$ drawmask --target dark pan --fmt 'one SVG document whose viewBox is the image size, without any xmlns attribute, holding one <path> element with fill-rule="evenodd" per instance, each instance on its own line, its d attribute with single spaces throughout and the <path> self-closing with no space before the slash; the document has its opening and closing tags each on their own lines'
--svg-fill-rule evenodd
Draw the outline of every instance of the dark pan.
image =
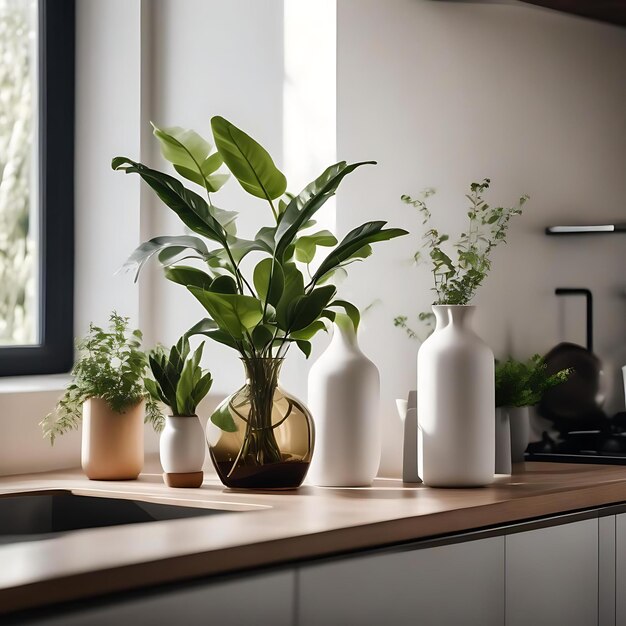
<svg viewBox="0 0 626 626">
<path fill-rule="evenodd" d="M 539 408 L 541 414 L 555 422 L 559 428 L 565 425 L 569 428 L 579 427 L 582 421 L 588 427 L 604 417 L 602 408 L 605 398 L 605 381 L 602 363 L 593 352 L 593 304 L 591 292 L 587 289 L 571 289 L 559 288 L 554 292 L 558 295 L 585 295 L 587 300 L 587 347 L 568 342 L 560 343 L 547 353 L 545 358 L 548 373 L 552 374 L 567 368 L 574 370 L 568 381 L 548 391 L 544 396 Z"/>
</svg>

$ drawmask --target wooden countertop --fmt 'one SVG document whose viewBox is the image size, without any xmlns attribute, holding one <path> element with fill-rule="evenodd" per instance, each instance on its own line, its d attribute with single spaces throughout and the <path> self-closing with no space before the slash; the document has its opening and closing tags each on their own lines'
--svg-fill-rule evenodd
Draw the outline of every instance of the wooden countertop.
<svg viewBox="0 0 626 626">
<path fill-rule="evenodd" d="M 79 470 L 5 477 L 0 477 L 0 496 L 31 491 L 66 490 L 78 493 L 241 511 L 232 515 L 221 515 L 76 531 L 45 540 L 0 546 L 0 613 L 201 576 L 217 574 L 454 533 L 626 501 L 626 466 L 543 463 L 521 464 L 512 477 L 500 477 L 495 485 L 480 489 L 431 489 L 418 485 L 404 485 L 400 480 L 378 479 L 370 488 L 318 488 L 307 486 L 292 492 L 237 492 L 226 489 L 211 475 L 200 489 L 167 489 L 159 473 L 143 473 L 137 481 L 121 482 L 88 481 Z"/>
</svg>

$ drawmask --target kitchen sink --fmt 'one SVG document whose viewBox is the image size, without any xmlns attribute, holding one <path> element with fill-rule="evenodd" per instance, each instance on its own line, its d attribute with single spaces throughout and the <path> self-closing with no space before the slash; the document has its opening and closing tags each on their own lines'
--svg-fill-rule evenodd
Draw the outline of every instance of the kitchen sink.
<svg viewBox="0 0 626 626">
<path fill-rule="evenodd" d="M 0 497 L 0 544 L 4 544 L 45 539 L 74 530 L 150 522 L 195 517 L 228 514 L 233 511 L 164 504 L 134 500 L 95 496 L 76 495 L 70 492 L 14 494 L 13 495 Z"/>
</svg>

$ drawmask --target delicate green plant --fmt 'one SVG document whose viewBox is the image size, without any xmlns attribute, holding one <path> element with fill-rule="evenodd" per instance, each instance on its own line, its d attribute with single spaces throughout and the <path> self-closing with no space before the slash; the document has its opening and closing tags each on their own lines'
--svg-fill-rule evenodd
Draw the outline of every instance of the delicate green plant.
<svg viewBox="0 0 626 626">
<path fill-rule="evenodd" d="M 514 407 L 533 406 L 539 403 L 546 391 L 567 381 L 573 370 L 571 368 L 562 370 L 554 374 L 548 374 L 545 360 L 537 354 L 524 363 L 510 358 L 504 362 L 496 362 L 495 375 L 496 407 Z"/>
<path fill-rule="evenodd" d="M 146 388 L 154 399 L 161 402 L 170 407 L 172 416 L 195 416 L 197 407 L 200 402 L 207 394 L 212 386 L 213 380 L 210 372 L 202 370 L 200 363 L 204 346 L 203 342 L 190 357 L 189 339 L 184 335 L 170 350 L 169 354 L 161 347 L 157 347 L 149 356 L 150 368 L 155 380 L 146 378 L 144 382 Z"/>
<path fill-rule="evenodd" d="M 160 142 L 162 154 L 182 177 L 200 186 L 206 196 L 206 200 L 173 177 L 125 157 L 115 157 L 112 162 L 113 169 L 138 174 L 195 235 L 158 237 L 139 246 L 126 264 L 138 273 L 147 260 L 155 255 L 164 268 L 166 278 L 187 288 L 206 310 L 209 315 L 188 331 L 187 335 L 201 334 L 236 350 L 248 366 L 255 359 L 281 359 L 293 343 L 308 357 L 311 351 L 311 340 L 316 333 L 325 329 L 324 318 L 333 320 L 337 310 L 346 311 L 357 325 L 359 312 L 351 303 L 336 298 L 336 287 L 328 282 L 348 264 L 371 255 L 371 244 L 408 234 L 402 229 L 385 229 L 385 221 L 368 222 L 349 232 L 340 243 L 329 231 L 310 231 L 315 224 L 314 215 L 334 195 L 344 177 L 360 167 L 375 162 L 339 163 L 332 165 L 297 195 L 287 193 L 287 181 L 266 150 L 246 133 L 221 117 L 212 117 L 211 124 L 216 153 L 210 143 L 193 131 L 179 128 L 155 128 L 154 133 Z M 217 171 L 223 163 L 247 193 L 266 202 L 271 212 L 271 223 L 260 229 L 252 241 L 236 235 L 236 213 L 217 208 L 212 197 L 227 179 Z M 217 411 L 211 418 L 221 429 L 233 431 L 237 428 L 228 411 Z M 250 428 L 260 440 L 274 437 L 269 425 L 251 424 Z M 244 273 L 241 262 L 252 253 L 259 257 L 251 274 Z M 331 249 L 313 271 L 311 265 L 320 247 Z M 179 264 L 183 259 L 191 258 L 202 267 Z M 271 421 L 271 414 L 257 418 Z"/>
<path fill-rule="evenodd" d="M 138 330 L 128 331 L 129 319 L 113 312 L 110 317 L 109 330 L 90 324 L 88 335 L 76 343 L 80 355 L 72 371 L 73 382 L 68 386 L 53 412 L 47 415 L 40 424 L 44 435 L 54 444 L 55 438 L 69 431 L 77 428 L 82 417 L 82 405 L 88 398 L 100 398 L 106 401 L 110 408 L 115 412 L 122 413 L 142 400 L 146 401 L 146 423 L 151 423 L 156 431 L 162 428 L 162 416 L 157 403 L 151 397 L 144 386 L 143 379 L 147 364 L 146 354 L 141 350 L 142 333 Z"/>
<path fill-rule="evenodd" d="M 486 178 L 481 182 L 473 182 L 466 197 L 470 204 L 467 214 L 468 220 L 467 232 L 462 232 L 453 246 L 455 253 L 446 250 L 445 244 L 450 240 L 449 235 L 441 233 L 435 228 L 429 227 L 423 236 L 421 249 L 414 254 L 415 263 L 421 263 L 426 256 L 430 261 L 434 282 L 433 290 L 436 295 L 434 305 L 468 305 L 491 269 L 491 254 L 498 243 L 506 243 L 506 236 L 511 218 L 522 213 L 522 207 L 528 199 L 527 194 L 520 197 L 517 205 L 512 207 L 492 207 L 484 200 L 484 193 L 490 186 L 490 179 Z M 431 188 L 426 188 L 418 199 L 402 194 L 401 199 L 404 203 L 417 209 L 422 219 L 422 226 L 430 225 L 432 217 L 427 201 L 436 191 Z M 394 325 L 404 329 L 410 338 L 420 339 L 420 334 L 410 328 L 407 316 L 397 316 L 394 321 Z M 426 324 L 428 335 L 433 331 L 433 313 L 425 312 L 419 314 L 419 321 Z"/>
</svg>

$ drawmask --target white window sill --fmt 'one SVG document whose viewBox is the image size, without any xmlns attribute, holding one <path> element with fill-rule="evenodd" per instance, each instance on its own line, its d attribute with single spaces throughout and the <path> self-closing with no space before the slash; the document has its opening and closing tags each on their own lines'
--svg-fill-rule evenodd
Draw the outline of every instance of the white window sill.
<svg viewBox="0 0 626 626">
<path fill-rule="evenodd" d="M 70 373 L 65 374 L 38 375 L 30 376 L 26 376 L 6 377 L 0 378 L 0 395 L 5 394 L 35 393 L 40 392 L 63 391 L 71 380 Z"/>
</svg>

